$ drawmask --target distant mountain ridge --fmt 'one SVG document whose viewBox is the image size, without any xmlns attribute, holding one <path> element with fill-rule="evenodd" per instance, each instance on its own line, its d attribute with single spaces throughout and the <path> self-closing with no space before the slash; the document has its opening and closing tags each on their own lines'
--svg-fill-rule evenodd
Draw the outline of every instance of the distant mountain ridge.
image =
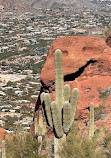
<svg viewBox="0 0 111 158">
<path fill-rule="evenodd" d="M 25 4 L 20 0 L 0 0 L 0 5 L 1 3 L 4 7 L 4 10 L 8 12 L 12 12 L 18 15 L 19 15 L 25 12 L 30 11 L 31 11 L 30 5 L 26 4 Z"/>
<path fill-rule="evenodd" d="M 25 12 L 39 13 L 41 7 L 41 9 L 51 9 L 53 10 L 56 9 L 65 8 L 65 7 L 70 9 L 72 12 L 75 11 L 79 11 L 83 9 L 83 8 L 96 9 L 96 10 L 100 7 L 98 3 L 99 3 L 100 0 L 78 0 L 80 1 L 76 0 L 0 0 L 0 5 L 3 4 L 6 11 L 10 11 L 14 13 L 19 15 Z"/>
<path fill-rule="evenodd" d="M 62 8 L 62 4 L 64 7 L 64 5 L 68 6 L 72 6 L 76 8 L 77 6 L 77 8 L 82 6 L 95 7 L 97 6 L 89 0 L 78 0 L 80 1 L 76 0 L 27 0 L 29 1 L 25 0 L 22 0 L 22 2 L 26 3 L 32 6 L 37 9 L 40 8 L 44 8 L 42 9 L 47 8 L 48 8 L 52 9 L 56 7 L 54 6 L 61 6 Z"/>
</svg>

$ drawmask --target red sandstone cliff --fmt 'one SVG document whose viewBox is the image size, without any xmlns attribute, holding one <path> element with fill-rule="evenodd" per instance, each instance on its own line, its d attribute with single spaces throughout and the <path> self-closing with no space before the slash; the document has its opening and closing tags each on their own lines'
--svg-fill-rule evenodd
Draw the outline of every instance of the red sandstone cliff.
<svg viewBox="0 0 111 158">
<path fill-rule="evenodd" d="M 47 59 L 41 73 L 41 91 L 50 92 L 52 99 L 53 100 L 55 96 L 54 88 L 55 80 L 54 59 L 54 53 L 56 49 L 60 49 L 62 51 L 63 55 L 63 68 L 64 78 L 65 84 L 69 84 L 72 90 L 75 86 L 79 89 L 80 97 L 79 95 L 79 100 L 77 108 L 77 111 L 78 117 L 82 118 L 83 117 L 88 113 L 88 109 L 90 102 L 93 102 L 95 107 L 98 107 L 101 103 L 102 105 L 102 101 L 100 98 L 100 90 L 103 88 L 111 87 L 111 43 L 110 39 L 111 41 L 110 35 L 106 40 L 102 38 L 94 37 L 66 37 L 54 40 L 52 43 L 48 53 Z M 108 99 L 105 100 L 105 106 L 110 109 L 109 110 L 109 115 L 111 111 L 111 109 L 110 111 L 111 101 L 111 95 L 110 93 Z M 40 104 L 40 100 L 38 97 L 38 100 L 36 104 L 35 111 L 37 110 Z"/>
</svg>

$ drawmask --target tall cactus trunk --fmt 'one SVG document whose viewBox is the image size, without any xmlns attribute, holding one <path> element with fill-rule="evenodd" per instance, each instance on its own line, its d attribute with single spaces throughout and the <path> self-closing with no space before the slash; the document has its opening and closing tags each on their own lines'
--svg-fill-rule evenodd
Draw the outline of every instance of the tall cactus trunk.
<svg viewBox="0 0 111 158">
<path fill-rule="evenodd" d="M 38 141 L 40 144 L 39 148 L 38 149 L 38 154 L 41 155 L 42 145 L 42 136 L 38 136 Z"/>
<path fill-rule="evenodd" d="M 58 116 L 62 117 L 62 115 L 61 115 L 64 102 L 64 83 L 63 72 L 62 57 L 62 53 L 60 53 L 60 50 L 56 50 L 55 53 L 55 100 L 57 107 L 59 110 L 60 115 Z M 54 136 L 54 154 L 55 158 L 59 158 L 58 153 L 60 147 L 61 149 L 62 143 L 66 140 L 66 136 L 65 133 L 62 137 L 62 138 L 59 139 Z M 60 118 L 61 120 L 61 127 L 62 125 L 62 118 Z"/>
<path fill-rule="evenodd" d="M 59 139 L 54 136 L 54 158 L 60 158 L 58 154 L 59 149 L 63 148 L 62 147 L 62 145 L 66 140 L 66 135 L 65 133 L 62 137 L 62 138 Z"/>
<path fill-rule="evenodd" d="M 63 88 L 64 84 L 63 70 L 62 65 L 62 53 L 60 53 L 60 50 L 56 50 L 55 53 L 55 93 L 56 97 L 55 100 L 60 111 L 60 114 L 63 107 L 64 99 L 64 86 Z"/>
<path fill-rule="evenodd" d="M 38 149 L 38 154 L 41 155 L 42 148 L 43 142 L 42 143 L 43 139 L 43 135 L 45 135 L 47 131 L 46 128 L 46 122 L 43 121 L 42 112 L 43 111 L 39 111 L 39 122 L 38 124 L 37 119 L 36 117 L 34 121 L 35 131 L 35 137 L 37 138 L 40 145 Z"/>
<path fill-rule="evenodd" d="M 90 118 L 89 131 L 89 139 L 92 139 L 94 135 L 94 106 L 92 102 L 90 105 Z"/>
<path fill-rule="evenodd" d="M 5 147 L 5 141 L 3 139 L 2 144 L 2 158 L 6 158 L 6 154 Z"/>
</svg>

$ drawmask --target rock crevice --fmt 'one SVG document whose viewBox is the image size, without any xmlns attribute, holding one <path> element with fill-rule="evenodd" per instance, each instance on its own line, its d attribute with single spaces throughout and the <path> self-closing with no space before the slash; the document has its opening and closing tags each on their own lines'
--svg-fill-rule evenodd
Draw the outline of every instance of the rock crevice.
<svg viewBox="0 0 111 158">
<path fill-rule="evenodd" d="M 84 71 L 86 67 L 92 63 L 94 63 L 98 61 L 96 60 L 91 60 L 93 59 L 90 60 L 83 66 L 79 68 L 79 70 L 74 73 L 70 74 L 64 76 L 64 80 L 65 82 L 68 81 L 74 81 L 76 77 L 77 79 Z"/>
</svg>

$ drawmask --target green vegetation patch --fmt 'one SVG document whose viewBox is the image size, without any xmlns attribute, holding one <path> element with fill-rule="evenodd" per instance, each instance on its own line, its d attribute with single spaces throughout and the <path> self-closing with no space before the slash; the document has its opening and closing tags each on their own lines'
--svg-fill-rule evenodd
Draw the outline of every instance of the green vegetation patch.
<svg viewBox="0 0 111 158">
<path fill-rule="evenodd" d="M 45 62 L 46 61 L 42 61 L 38 63 L 31 66 L 30 69 L 32 70 L 34 74 L 39 73 L 40 74 Z"/>
<path fill-rule="evenodd" d="M 108 88 L 103 88 L 100 90 L 100 94 L 99 98 L 102 99 L 107 99 L 111 93 L 111 87 L 106 87 Z"/>
<path fill-rule="evenodd" d="M 10 138 L 6 139 L 6 157 L 9 158 L 24 158 L 22 157 L 27 158 L 42 158 L 43 156 L 38 155 L 38 152 L 39 144 L 37 140 L 37 139 L 34 138 L 31 134 L 27 133 L 28 134 L 20 133 L 18 134 L 14 135 L 16 136 L 11 136 Z"/>
<path fill-rule="evenodd" d="M 104 155 L 104 151 L 102 147 L 100 149 L 99 144 L 97 140 L 91 140 L 84 138 L 84 137 L 83 133 L 85 132 L 80 132 L 80 129 L 75 125 L 74 125 L 69 134 L 67 137 L 67 139 L 65 143 L 64 142 L 63 147 L 60 151 L 59 154 L 61 158 L 89 158 L 106 158 L 105 153 Z"/>
</svg>

